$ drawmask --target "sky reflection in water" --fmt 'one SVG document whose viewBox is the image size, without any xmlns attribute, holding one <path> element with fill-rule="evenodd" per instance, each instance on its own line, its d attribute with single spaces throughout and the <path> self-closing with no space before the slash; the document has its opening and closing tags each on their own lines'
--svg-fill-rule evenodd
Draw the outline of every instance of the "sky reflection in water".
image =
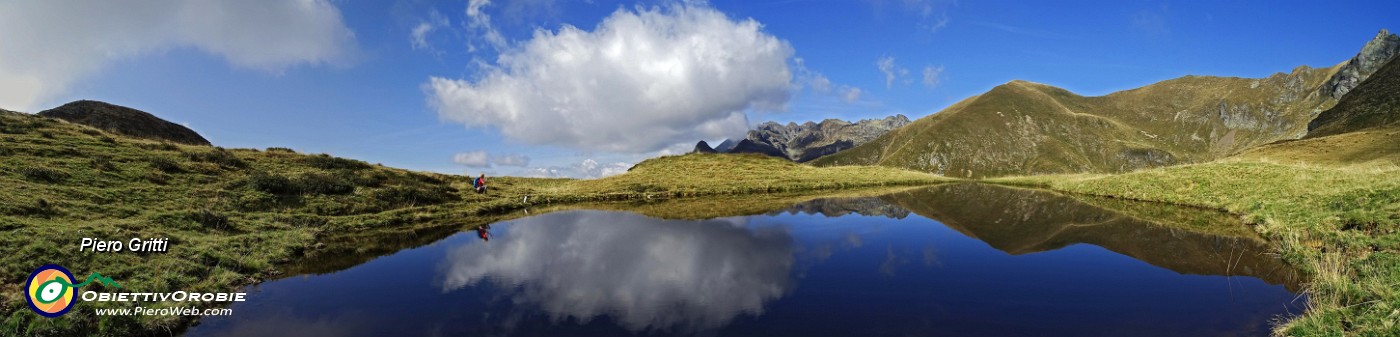
<svg viewBox="0 0 1400 337">
<path fill-rule="evenodd" d="M 190 335 L 261 335 L 266 333 L 311 335 L 906 335 L 1113 335 L 1160 336 L 1267 335 L 1269 319 L 1302 306 L 1291 291 L 1299 282 L 1294 273 L 1268 254 L 1264 242 L 1223 225 L 1211 225 L 1212 216 L 1136 207 L 1127 212 L 1055 194 L 977 185 L 953 185 L 874 198 L 817 200 L 770 214 L 705 220 L 664 220 L 625 212 L 569 210 L 494 224 L 490 242 L 479 241 L 475 233 L 460 233 L 430 245 L 401 251 L 339 272 L 282 279 L 254 287 L 249 301 L 234 306 L 235 316 L 209 318 L 191 330 Z M 1162 219 L 1195 223 L 1190 226 L 1162 226 Z"/>
</svg>

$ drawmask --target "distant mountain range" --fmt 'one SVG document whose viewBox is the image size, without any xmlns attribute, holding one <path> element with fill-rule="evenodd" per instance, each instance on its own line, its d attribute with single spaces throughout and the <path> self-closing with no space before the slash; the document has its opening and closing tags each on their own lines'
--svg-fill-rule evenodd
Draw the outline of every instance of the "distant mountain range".
<svg viewBox="0 0 1400 337">
<path fill-rule="evenodd" d="M 1313 119 L 1341 113 L 1322 115 L 1400 51 L 1400 37 L 1383 30 L 1352 59 L 1329 68 L 1300 67 L 1264 78 L 1252 79 L 1228 77 L 1188 76 L 1097 97 L 1086 97 L 1052 86 L 1019 80 L 1006 83 L 885 134 L 872 141 L 813 161 L 817 165 L 878 165 L 900 167 L 958 177 L 982 177 L 1012 175 L 1087 172 L 1109 173 L 1178 164 L 1202 162 L 1228 157 L 1257 146 L 1306 136 Z M 1313 128 L 1324 132 L 1333 124 L 1323 119 Z"/>
<path fill-rule="evenodd" d="M 706 141 L 699 141 L 694 151 L 706 153 L 755 153 L 784 158 L 799 162 L 805 162 L 841 151 L 873 140 L 885 133 L 909 124 L 910 120 L 905 115 L 895 115 L 881 119 L 865 119 L 853 123 L 836 119 L 826 119 L 819 123 L 807 122 L 802 124 L 790 123 L 784 125 L 774 122 L 766 122 L 749 131 L 746 138 L 738 141 L 728 139 L 713 148 Z"/>
</svg>

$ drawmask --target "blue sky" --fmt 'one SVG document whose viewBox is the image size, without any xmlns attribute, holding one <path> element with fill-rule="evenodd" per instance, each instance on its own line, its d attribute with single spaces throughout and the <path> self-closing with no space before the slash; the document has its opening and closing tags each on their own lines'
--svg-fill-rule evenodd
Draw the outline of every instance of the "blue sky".
<svg viewBox="0 0 1400 337">
<path fill-rule="evenodd" d="M 0 73 L 1 107 L 34 112 L 76 99 L 95 99 L 138 108 L 189 126 L 220 146 L 261 148 L 281 146 L 314 153 L 323 152 L 392 166 L 449 173 L 550 174 L 581 177 L 614 173 L 646 157 L 686 150 L 698 139 L 718 140 L 742 123 L 874 118 L 900 113 L 916 119 L 1009 80 L 1021 79 L 1059 86 L 1084 95 L 1100 95 L 1189 74 L 1258 77 L 1304 65 L 1323 67 L 1345 61 L 1382 28 L 1394 28 L 1400 2 L 1206 1 L 842 1 L 586 2 L 539 0 L 513 1 L 246 1 L 194 8 L 158 0 L 141 0 L 120 8 L 73 10 L 92 6 L 76 1 L 0 3 Z M 602 66 L 572 64 L 550 58 L 578 48 L 621 48 L 623 55 Z M 58 27 L 92 14 L 100 24 L 84 29 Z M 670 69 L 632 72 L 661 63 Z M 653 133 L 630 133 L 633 129 L 656 129 Z"/>
</svg>

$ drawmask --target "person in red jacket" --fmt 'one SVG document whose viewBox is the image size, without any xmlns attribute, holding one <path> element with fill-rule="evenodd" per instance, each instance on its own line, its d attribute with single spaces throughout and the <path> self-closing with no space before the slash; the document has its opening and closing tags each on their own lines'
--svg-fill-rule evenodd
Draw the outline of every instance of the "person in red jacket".
<svg viewBox="0 0 1400 337">
<path fill-rule="evenodd" d="M 484 241 L 489 241 L 490 237 L 489 231 L 490 227 L 489 225 L 484 225 L 477 228 L 477 233 L 480 239 Z"/>
<path fill-rule="evenodd" d="M 487 190 L 485 177 L 483 173 L 477 178 L 473 182 L 474 189 L 478 193 L 485 193 Z"/>
</svg>

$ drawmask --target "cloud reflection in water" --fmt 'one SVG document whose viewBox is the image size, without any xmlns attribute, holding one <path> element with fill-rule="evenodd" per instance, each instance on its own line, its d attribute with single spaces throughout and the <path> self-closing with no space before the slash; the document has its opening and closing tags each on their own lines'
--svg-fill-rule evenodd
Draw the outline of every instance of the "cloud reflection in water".
<svg viewBox="0 0 1400 337">
<path fill-rule="evenodd" d="M 584 322 L 606 314 L 628 330 L 698 330 L 722 327 L 741 314 L 760 315 L 766 302 L 786 294 L 791 286 L 790 272 L 794 264 L 794 240 L 784 227 L 751 228 L 733 219 L 694 221 L 657 219 L 628 213 L 591 211 L 553 213 L 513 221 L 509 229 L 487 243 L 466 245 L 449 253 L 444 271 L 444 293 L 486 281 L 513 292 L 509 296 L 514 303 L 538 306 L 556 321 L 571 318 Z"/>
</svg>

